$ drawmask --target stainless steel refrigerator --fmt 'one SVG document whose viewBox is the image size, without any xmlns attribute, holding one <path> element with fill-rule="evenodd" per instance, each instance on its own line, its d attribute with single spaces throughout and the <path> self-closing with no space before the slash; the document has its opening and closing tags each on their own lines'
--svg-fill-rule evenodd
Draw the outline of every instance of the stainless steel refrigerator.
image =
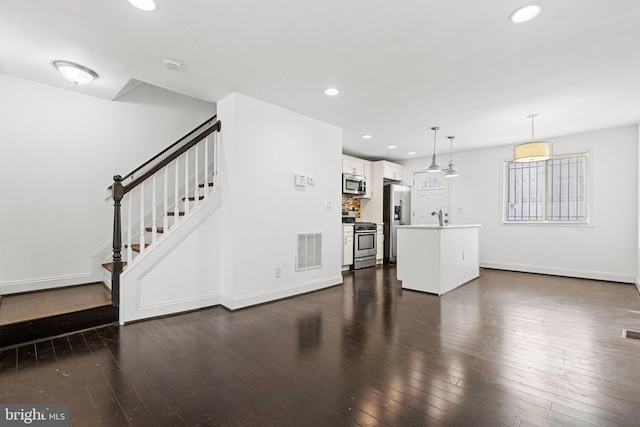
<svg viewBox="0 0 640 427">
<path fill-rule="evenodd" d="M 384 186 L 383 199 L 384 245 L 384 263 L 396 263 L 397 245 L 397 226 L 402 225 L 410 225 L 411 221 L 411 187 L 395 184 L 388 184 Z"/>
</svg>

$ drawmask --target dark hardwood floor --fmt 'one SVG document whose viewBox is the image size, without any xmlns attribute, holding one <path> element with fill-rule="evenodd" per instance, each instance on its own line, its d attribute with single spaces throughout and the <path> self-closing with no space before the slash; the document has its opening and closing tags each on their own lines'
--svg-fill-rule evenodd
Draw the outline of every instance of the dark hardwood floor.
<svg viewBox="0 0 640 427">
<path fill-rule="evenodd" d="M 72 425 L 141 426 L 351 426 L 355 425 L 442 426 L 640 426 L 640 340 L 622 339 L 622 329 L 640 330 L 640 297 L 632 285 L 489 270 L 482 270 L 480 278 L 441 297 L 401 289 L 392 267 L 379 267 L 344 273 L 344 284 L 318 292 L 234 312 L 215 308 L 118 327 L 110 326 L 0 351 L 0 403 L 69 403 Z"/>
</svg>

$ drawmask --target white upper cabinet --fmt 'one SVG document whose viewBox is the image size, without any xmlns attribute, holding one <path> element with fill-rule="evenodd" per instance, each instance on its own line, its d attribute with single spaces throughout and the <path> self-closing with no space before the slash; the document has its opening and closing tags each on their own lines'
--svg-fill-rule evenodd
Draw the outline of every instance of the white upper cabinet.
<svg viewBox="0 0 640 427">
<path fill-rule="evenodd" d="M 364 161 L 360 160 L 361 159 L 349 158 L 343 157 L 342 164 L 343 165 L 342 169 L 343 173 L 348 173 L 358 175 L 364 175 Z"/>
<path fill-rule="evenodd" d="M 403 179 L 403 166 L 398 164 L 386 161 L 382 161 L 382 165 L 383 179 L 389 180 L 400 181 Z"/>
</svg>

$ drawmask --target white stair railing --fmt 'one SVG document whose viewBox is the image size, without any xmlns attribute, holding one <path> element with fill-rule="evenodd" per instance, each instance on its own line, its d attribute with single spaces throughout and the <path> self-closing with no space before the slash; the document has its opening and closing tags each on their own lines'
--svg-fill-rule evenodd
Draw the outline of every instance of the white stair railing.
<svg viewBox="0 0 640 427">
<path fill-rule="evenodd" d="M 125 265 L 131 265 L 147 251 L 151 250 L 185 218 L 197 209 L 209 197 L 211 186 L 216 187 L 215 177 L 217 173 L 217 154 L 218 134 L 222 125 L 214 118 L 200 126 L 196 135 L 152 164 L 148 162 L 124 178 L 116 174 L 112 190 L 112 196 L 114 200 L 114 227 L 112 277 L 112 301 L 114 305 L 119 305 L 119 277 Z M 126 222 L 121 221 L 121 208 L 127 209 Z M 123 244 L 126 249 L 124 261 L 120 255 Z M 122 240 L 122 230 L 126 230 L 124 242 Z M 158 180 L 163 183 L 158 186 Z M 136 234 L 133 230 L 140 230 Z"/>
</svg>

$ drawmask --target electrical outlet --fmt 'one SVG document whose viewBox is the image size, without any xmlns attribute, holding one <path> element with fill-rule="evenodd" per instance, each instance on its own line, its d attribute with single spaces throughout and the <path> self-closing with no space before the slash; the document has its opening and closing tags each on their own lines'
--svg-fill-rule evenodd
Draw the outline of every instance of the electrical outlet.
<svg viewBox="0 0 640 427">
<path fill-rule="evenodd" d="M 275 277 L 276 278 L 282 277 L 281 276 L 281 267 L 275 267 L 274 271 Z"/>
<path fill-rule="evenodd" d="M 315 178 L 313 177 L 307 177 L 307 184 L 310 186 L 315 186 Z"/>
</svg>

